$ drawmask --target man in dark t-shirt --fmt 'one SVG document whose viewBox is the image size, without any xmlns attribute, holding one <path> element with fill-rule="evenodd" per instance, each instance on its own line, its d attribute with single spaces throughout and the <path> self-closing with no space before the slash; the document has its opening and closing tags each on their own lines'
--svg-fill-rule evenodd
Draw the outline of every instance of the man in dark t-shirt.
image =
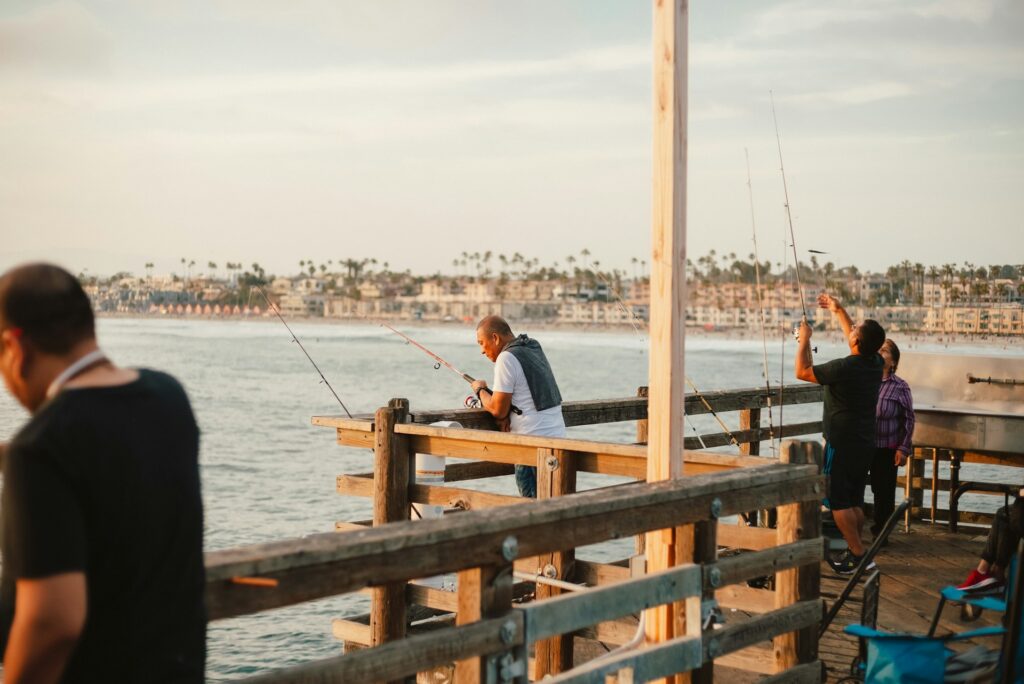
<svg viewBox="0 0 1024 684">
<path fill-rule="evenodd" d="M 869 319 L 856 326 L 836 299 L 826 293 L 818 297 L 819 307 L 828 309 L 836 315 L 848 340 L 851 352 L 849 356 L 818 365 L 812 363 L 810 345 L 811 330 L 806 320 L 802 321 L 795 365 L 797 379 L 824 385 L 823 418 L 823 434 L 826 440 L 824 471 L 828 481 L 826 504 L 832 511 L 834 519 L 848 546 L 847 552 L 837 559 L 830 559 L 830 563 L 839 574 L 850 574 L 857 568 L 865 552 L 861 536 L 864 520 L 863 503 L 867 475 L 874 451 L 876 421 L 875 414 L 884 363 L 878 351 L 885 339 L 884 329 L 875 321 Z"/>
<path fill-rule="evenodd" d="M 0 277 L 0 371 L 11 394 L 33 414 L 8 445 L 3 465 L 2 532 L 3 567 L 0 582 L 0 634 L 6 682 L 37 681 L 90 682 L 103 681 L 200 682 L 204 680 L 206 619 L 203 599 L 202 510 L 198 464 L 199 431 L 184 390 L 172 377 L 158 371 L 119 369 L 104 356 L 96 342 L 90 302 L 73 276 L 53 265 L 35 264 L 14 269 Z"/>
</svg>

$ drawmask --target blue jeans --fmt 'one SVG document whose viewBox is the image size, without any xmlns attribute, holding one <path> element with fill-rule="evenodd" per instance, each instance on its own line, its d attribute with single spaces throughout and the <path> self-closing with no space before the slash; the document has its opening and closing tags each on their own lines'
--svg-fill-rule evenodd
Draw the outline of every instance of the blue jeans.
<svg viewBox="0 0 1024 684">
<path fill-rule="evenodd" d="M 515 465 L 515 479 L 517 487 L 521 496 L 527 498 L 536 498 L 537 494 L 537 488 L 536 467 Z"/>
</svg>

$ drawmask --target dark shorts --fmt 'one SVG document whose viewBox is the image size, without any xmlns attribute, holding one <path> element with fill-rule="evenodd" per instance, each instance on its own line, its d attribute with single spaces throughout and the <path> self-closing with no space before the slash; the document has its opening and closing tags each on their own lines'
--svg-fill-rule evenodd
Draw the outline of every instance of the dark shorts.
<svg viewBox="0 0 1024 684">
<path fill-rule="evenodd" d="M 833 444 L 826 442 L 824 453 L 824 464 L 823 473 L 826 477 L 826 496 L 824 503 L 830 510 L 841 510 L 864 506 L 864 494 L 870 463 L 870 457 L 864 457 L 854 449 L 843 449 L 837 450 Z"/>
</svg>

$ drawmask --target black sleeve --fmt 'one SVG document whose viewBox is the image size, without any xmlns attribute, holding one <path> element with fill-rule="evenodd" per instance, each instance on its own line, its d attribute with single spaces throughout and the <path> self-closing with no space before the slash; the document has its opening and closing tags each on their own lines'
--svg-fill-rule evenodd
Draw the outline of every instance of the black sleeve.
<svg viewBox="0 0 1024 684">
<path fill-rule="evenodd" d="M 817 383 L 823 385 L 833 384 L 842 379 L 846 366 L 846 359 L 840 358 L 818 365 L 812 367 Z"/>
<path fill-rule="evenodd" d="M 86 570 L 86 538 L 81 506 L 67 473 L 61 470 L 45 447 L 27 448 L 15 446 L 8 454 L 9 459 L 5 468 L 4 495 L 4 533 L 10 536 L 5 545 L 11 552 L 17 579 L 45 577 L 60 573 Z"/>
</svg>

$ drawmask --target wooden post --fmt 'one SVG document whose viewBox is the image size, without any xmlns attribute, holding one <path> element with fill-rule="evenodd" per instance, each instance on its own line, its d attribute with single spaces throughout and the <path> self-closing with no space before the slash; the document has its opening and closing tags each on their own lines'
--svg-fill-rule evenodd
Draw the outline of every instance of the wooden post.
<svg viewBox="0 0 1024 684">
<path fill-rule="evenodd" d="M 513 565 L 509 564 L 463 570 L 458 573 L 457 595 L 458 607 L 456 618 L 456 625 L 464 625 L 486 618 L 499 617 L 511 610 L 513 591 Z M 481 684 L 487 681 L 496 681 L 496 677 L 492 679 L 488 679 L 488 659 L 484 657 L 475 657 L 456 662 L 454 684 Z M 525 658 L 525 652 L 520 655 Z"/>
<path fill-rule="evenodd" d="M 761 409 L 757 408 L 748 408 L 740 411 L 740 431 L 753 430 L 760 430 Z M 756 440 L 751 442 L 747 442 L 740 445 L 740 450 L 743 455 L 760 455 L 760 441 Z"/>
<path fill-rule="evenodd" d="M 676 565 L 692 562 L 698 564 L 714 563 L 717 559 L 717 520 L 710 520 L 676 528 Z M 681 603 L 679 613 L 680 621 L 676 626 L 676 636 L 701 636 L 703 631 L 701 601 L 714 601 L 714 587 L 709 587 L 699 596 L 692 597 Z M 687 673 L 692 684 L 712 684 L 714 677 L 714 661 L 709 661 L 700 668 Z M 676 678 L 685 681 L 687 674 Z"/>
<path fill-rule="evenodd" d="M 636 444 L 647 444 L 648 440 L 648 420 L 645 418 L 636 421 Z M 642 386 L 637 388 L 637 397 L 647 399 L 648 397 L 648 387 Z"/>
<path fill-rule="evenodd" d="M 939 464 L 938 449 L 932 449 L 932 456 L 931 500 L 930 521 L 934 526 L 937 519 L 939 481 Z"/>
<path fill-rule="evenodd" d="M 688 0 L 654 0 L 653 43 L 653 101 L 654 113 L 650 335 L 647 481 L 682 477 L 684 438 L 684 330 L 686 297 L 685 266 L 686 260 L 687 30 Z M 682 560 L 677 552 L 674 528 L 650 532 L 647 536 L 647 565 L 649 573 L 663 570 Z M 649 641 L 661 642 L 676 637 L 675 625 L 680 621 L 678 604 L 646 611 L 645 631 Z"/>
<path fill-rule="evenodd" d="M 820 501 L 814 500 L 809 502 L 790 504 L 778 507 L 777 544 L 781 545 L 821 536 L 821 524 Z M 775 608 L 782 608 L 804 600 L 816 598 L 820 595 L 820 563 L 815 563 L 776 573 L 775 592 Z M 811 662 L 817 659 L 818 645 L 817 633 L 818 622 L 808 627 L 775 637 L 774 646 L 776 672 L 781 672 L 796 665 Z M 817 442 L 802 442 L 788 440 L 782 443 L 779 456 L 782 463 L 812 464 L 821 463 L 821 445 Z"/>
<path fill-rule="evenodd" d="M 637 444 L 647 444 L 648 438 L 648 420 L 645 418 L 636 421 L 636 440 Z M 635 537 L 635 552 L 638 556 L 644 554 L 646 549 L 646 534 L 640 534 Z M 646 400 L 648 397 L 648 386 L 642 386 L 637 388 L 637 396 Z"/>
<path fill-rule="evenodd" d="M 905 527 L 908 532 L 915 515 L 919 515 L 923 502 L 923 490 L 920 483 L 924 475 L 924 466 L 923 453 L 919 449 L 912 454 L 907 467 L 905 487 L 905 496 L 911 501 L 905 516 Z"/>
<path fill-rule="evenodd" d="M 537 492 L 539 500 L 575 493 L 576 489 L 576 469 L 574 455 L 570 452 L 542 448 L 538 450 L 537 467 L 538 471 Z M 573 634 L 555 636 L 535 643 L 535 679 L 542 679 L 545 675 L 559 673 L 571 669 L 573 665 Z M 567 580 L 571 574 L 574 560 L 574 549 L 567 549 L 538 557 L 541 573 L 554 579 Z M 538 601 L 561 594 L 562 590 L 552 586 L 538 583 L 535 592 Z"/>
<path fill-rule="evenodd" d="M 378 526 L 391 522 L 409 519 L 409 489 L 412 454 L 409 449 L 407 439 L 394 432 L 395 424 L 406 421 L 409 411 L 409 402 L 405 399 L 392 399 L 387 407 L 378 409 L 375 415 L 374 484 L 374 496 L 373 525 Z M 394 583 L 373 589 L 370 616 L 371 645 L 378 645 L 387 641 L 404 638 L 406 629 L 405 583 Z"/>
</svg>

